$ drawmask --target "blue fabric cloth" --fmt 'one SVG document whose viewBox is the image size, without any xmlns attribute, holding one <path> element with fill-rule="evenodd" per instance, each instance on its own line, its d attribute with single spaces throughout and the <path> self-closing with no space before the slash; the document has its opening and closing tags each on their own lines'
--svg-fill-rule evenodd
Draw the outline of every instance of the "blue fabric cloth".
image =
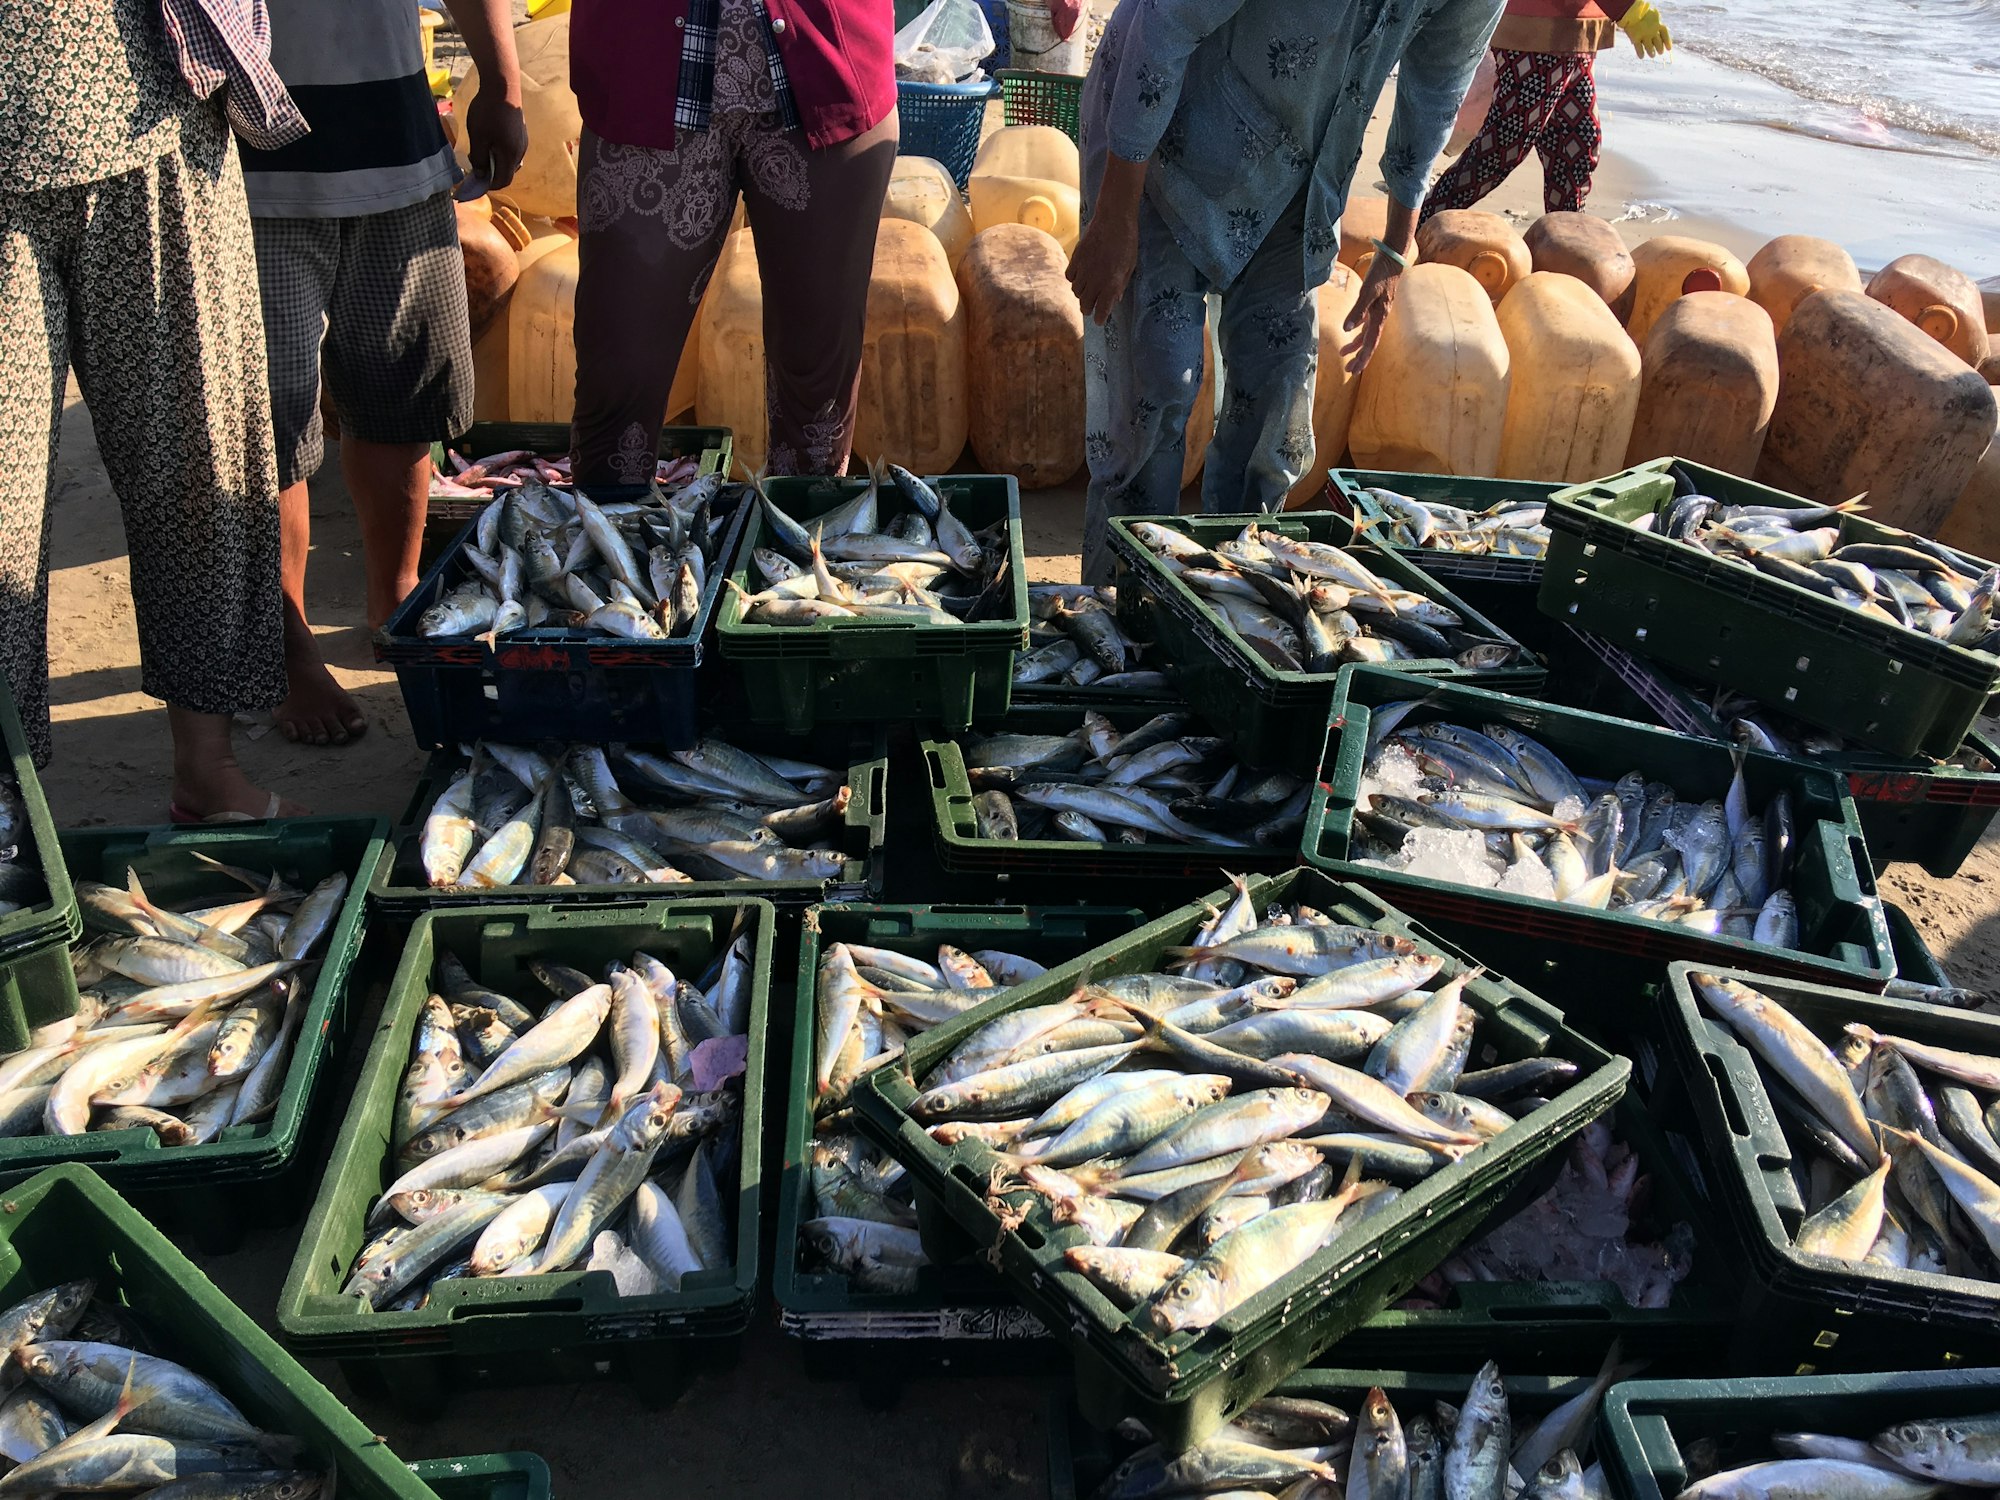
<svg viewBox="0 0 2000 1500">
<path fill-rule="evenodd" d="M 1393 68 L 1399 70 L 1394 112 L 1381 165 L 1391 196 L 1415 208 L 1502 9 L 1503 0 L 1122 0 L 1100 43 L 1084 94 L 1082 141 L 1086 192 L 1096 188 L 1107 150 L 1129 160 L 1150 160 L 1145 192 L 1189 260 L 1219 290 L 1232 284 L 1303 187 L 1306 191 L 1302 244 L 1307 285 L 1326 281 L 1338 248 L 1338 223 L 1358 164 L 1369 116 Z"/>
</svg>

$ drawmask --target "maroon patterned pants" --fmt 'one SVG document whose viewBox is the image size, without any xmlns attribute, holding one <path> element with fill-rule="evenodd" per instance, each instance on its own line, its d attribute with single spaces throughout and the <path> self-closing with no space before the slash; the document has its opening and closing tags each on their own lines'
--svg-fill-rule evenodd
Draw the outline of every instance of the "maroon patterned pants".
<svg viewBox="0 0 2000 1500">
<path fill-rule="evenodd" d="M 1597 163 L 1602 134 L 1597 112 L 1593 54 L 1558 54 L 1494 49 L 1497 72 L 1493 100 L 1480 133 L 1435 185 L 1424 202 L 1423 219 L 1445 209 L 1468 208 L 1499 187 L 1532 149 L 1541 157 L 1546 211 L 1582 210 Z"/>
</svg>

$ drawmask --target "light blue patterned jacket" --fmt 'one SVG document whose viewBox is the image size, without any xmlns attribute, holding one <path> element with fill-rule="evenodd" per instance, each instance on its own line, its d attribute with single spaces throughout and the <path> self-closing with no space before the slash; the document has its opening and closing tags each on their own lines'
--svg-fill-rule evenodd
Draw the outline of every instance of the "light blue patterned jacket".
<svg viewBox="0 0 2000 1500">
<path fill-rule="evenodd" d="M 1338 250 L 1338 222 L 1362 153 L 1364 130 L 1389 74 L 1400 65 L 1394 112 L 1381 167 L 1392 197 L 1416 207 L 1502 9 L 1503 0 L 1121 0 L 1100 44 L 1084 96 L 1085 192 L 1094 195 L 1107 150 L 1129 160 L 1151 160 L 1146 191 L 1191 262 L 1219 288 L 1232 283 L 1295 195 L 1309 185 L 1305 224 L 1306 285 L 1324 282 Z"/>
</svg>

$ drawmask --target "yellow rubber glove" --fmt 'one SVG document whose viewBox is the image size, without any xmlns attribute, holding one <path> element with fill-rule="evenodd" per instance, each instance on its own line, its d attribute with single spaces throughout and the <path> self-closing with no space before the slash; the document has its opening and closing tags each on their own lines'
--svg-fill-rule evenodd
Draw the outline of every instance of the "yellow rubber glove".
<svg viewBox="0 0 2000 1500">
<path fill-rule="evenodd" d="M 1671 34 L 1656 7 L 1647 0 L 1635 0 L 1617 24 L 1629 37 L 1638 53 L 1643 57 L 1654 57 L 1670 51 L 1672 47 Z"/>
</svg>

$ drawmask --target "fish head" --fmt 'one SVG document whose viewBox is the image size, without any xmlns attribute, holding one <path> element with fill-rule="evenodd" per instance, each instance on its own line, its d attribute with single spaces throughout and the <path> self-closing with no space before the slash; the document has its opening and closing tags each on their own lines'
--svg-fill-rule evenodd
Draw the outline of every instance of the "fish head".
<svg viewBox="0 0 2000 1500">
<path fill-rule="evenodd" d="M 55 1286 L 44 1294 L 48 1304 L 40 1313 L 38 1333 L 44 1336 L 60 1336 L 70 1330 L 82 1316 L 95 1290 L 95 1280 L 80 1279 Z"/>
<path fill-rule="evenodd" d="M 1566 1448 L 1557 1453 L 1541 1466 L 1535 1477 L 1537 1484 L 1550 1487 L 1565 1487 L 1572 1481 L 1580 1477 L 1582 1471 L 1580 1461 L 1574 1450 Z"/>
<path fill-rule="evenodd" d="M 1369 1389 L 1362 1405 L 1360 1438 L 1364 1441 L 1384 1439 L 1390 1433 L 1399 1429 L 1400 1425 L 1393 1405 L 1382 1388 Z"/>
<path fill-rule="evenodd" d="M 1902 1468 L 1939 1477 L 1950 1466 L 1949 1459 L 1964 1443 L 1964 1432 L 1948 1422 L 1907 1422 L 1888 1429 L 1873 1439 L 1873 1446 Z"/>
<path fill-rule="evenodd" d="M 22 1372 L 30 1379 L 45 1385 L 60 1378 L 67 1361 L 57 1351 L 35 1344 L 24 1345 L 16 1353 L 15 1358 Z"/>
<path fill-rule="evenodd" d="M 1185 1270 L 1163 1291 L 1147 1313 L 1150 1321 L 1158 1333 L 1170 1334 L 1191 1328 L 1205 1328 L 1220 1316 L 1224 1308 L 1224 1289 L 1213 1268 L 1199 1262 Z"/>
</svg>

